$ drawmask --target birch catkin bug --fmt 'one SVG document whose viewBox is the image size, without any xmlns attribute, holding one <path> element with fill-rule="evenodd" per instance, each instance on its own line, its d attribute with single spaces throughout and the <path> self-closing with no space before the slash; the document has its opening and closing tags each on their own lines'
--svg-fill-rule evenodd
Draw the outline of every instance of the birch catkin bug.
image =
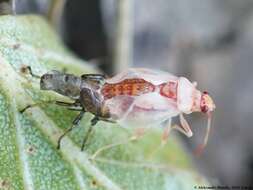
<svg viewBox="0 0 253 190">
<path fill-rule="evenodd" d="M 207 92 L 202 93 L 196 89 L 196 83 L 192 83 L 187 79 L 183 77 L 177 77 L 166 72 L 140 68 L 132 68 L 111 78 L 107 78 L 103 75 L 97 74 L 86 74 L 81 77 L 56 71 L 49 72 L 40 77 L 40 88 L 43 90 L 52 90 L 58 93 L 73 99 L 74 103 L 56 102 L 59 105 L 65 106 L 71 109 L 79 111 L 79 115 L 73 120 L 73 126 L 66 131 L 58 140 L 58 148 L 60 148 L 61 139 L 78 124 L 85 112 L 93 113 L 94 117 L 91 121 L 91 126 L 94 126 L 99 120 L 109 121 L 118 123 L 123 127 L 141 127 L 145 128 L 156 127 L 167 121 L 169 125 L 165 128 L 162 139 L 165 143 L 169 134 L 170 129 L 175 128 L 190 138 L 193 134 L 189 125 L 182 114 L 189 114 L 193 112 L 202 112 L 208 115 L 208 119 L 207 130 L 203 144 L 199 147 L 198 151 L 200 151 L 206 146 L 210 129 L 211 121 L 211 112 L 215 110 L 215 105 Z M 171 119 L 179 115 L 180 121 L 180 125 L 171 126 Z M 82 151 L 87 137 L 91 131 L 91 127 L 84 139 L 82 146 Z M 120 144 L 120 142 L 106 147 L 107 148 Z M 96 152 L 106 149 L 103 148 Z M 130 138 L 132 140 L 137 138 Z"/>
</svg>

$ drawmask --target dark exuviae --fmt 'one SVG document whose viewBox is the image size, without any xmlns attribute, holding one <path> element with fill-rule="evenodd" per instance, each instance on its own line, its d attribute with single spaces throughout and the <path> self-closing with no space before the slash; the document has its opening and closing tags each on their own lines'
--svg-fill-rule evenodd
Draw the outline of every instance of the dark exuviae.
<svg viewBox="0 0 253 190">
<path fill-rule="evenodd" d="M 78 111 L 79 113 L 72 122 L 72 126 L 65 131 L 59 138 L 57 148 L 60 148 L 62 138 L 68 133 L 76 126 L 79 124 L 86 111 L 93 114 L 94 116 L 89 127 L 88 131 L 85 136 L 80 150 L 84 150 L 85 145 L 87 140 L 89 136 L 92 131 L 94 125 L 100 120 L 111 122 L 115 122 L 110 119 L 110 114 L 103 104 L 102 97 L 97 91 L 103 84 L 105 80 L 105 76 L 101 74 L 85 74 L 81 76 L 81 77 L 54 70 L 42 75 L 41 77 L 34 74 L 32 71 L 30 66 L 25 67 L 33 77 L 40 78 L 40 90 L 51 90 L 68 97 L 75 101 L 71 103 L 69 102 L 54 101 L 44 102 L 45 103 L 54 103 L 60 106 L 66 106 L 69 110 Z M 20 111 L 22 113 L 31 107 L 38 106 L 38 104 L 32 104 L 34 105 L 29 105 Z"/>
</svg>

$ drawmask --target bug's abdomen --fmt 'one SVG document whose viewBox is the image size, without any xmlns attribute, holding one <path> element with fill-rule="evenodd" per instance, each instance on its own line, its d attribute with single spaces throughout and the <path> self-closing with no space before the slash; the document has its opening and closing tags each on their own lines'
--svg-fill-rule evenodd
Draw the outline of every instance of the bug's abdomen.
<svg viewBox="0 0 253 190">
<path fill-rule="evenodd" d="M 155 86 L 149 82 L 148 82 L 143 79 L 126 79 L 118 83 L 113 84 L 107 83 L 102 87 L 101 91 L 105 99 L 109 99 L 116 96 L 123 95 L 135 96 L 139 96 L 143 94 L 148 93 L 155 91 Z"/>
</svg>

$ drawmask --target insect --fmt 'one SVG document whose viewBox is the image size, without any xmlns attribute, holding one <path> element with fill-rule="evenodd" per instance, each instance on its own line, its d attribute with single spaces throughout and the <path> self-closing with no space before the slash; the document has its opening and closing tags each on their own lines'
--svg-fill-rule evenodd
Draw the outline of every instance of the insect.
<svg viewBox="0 0 253 190">
<path fill-rule="evenodd" d="M 193 134 L 191 129 L 183 114 L 189 114 L 193 112 L 202 112 L 206 114 L 208 118 L 207 129 L 203 144 L 200 145 L 199 150 L 201 150 L 206 146 L 208 139 L 211 123 L 211 113 L 215 108 L 215 104 L 207 92 L 200 92 L 196 87 L 196 82 L 191 83 L 189 80 L 183 77 L 177 77 L 166 72 L 140 68 L 132 68 L 111 78 L 107 78 L 103 75 L 99 74 L 84 74 L 81 77 L 57 71 L 52 71 L 45 74 L 40 77 L 40 86 L 41 90 L 51 90 L 68 97 L 72 99 L 73 103 L 59 102 L 57 100 L 56 104 L 67 107 L 72 110 L 79 111 L 79 113 L 73 122 L 73 126 L 68 129 L 58 140 L 58 148 L 60 148 L 61 139 L 77 125 L 86 111 L 91 113 L 95 116 L 91 121 L 91 126 L 93 126 L 100 120 L 119 123 L 123 127 L 137 127 L 150 128 L 159 126 L 164 123 L 168 123 L 164 130 L 162 139 L 165 143 L 171 129 L 177 129 L 188 137 L 191 137 Z M 171 125 L 172 118 L 178 116 L 180 119 L 180 125 Z M 83 150 L 87 137 L 91 131 L 92 127 L 90 127 L 83 142 L 81 149 Z M 23 111 L 32 106 L 27 106 Z"/>
</svg>

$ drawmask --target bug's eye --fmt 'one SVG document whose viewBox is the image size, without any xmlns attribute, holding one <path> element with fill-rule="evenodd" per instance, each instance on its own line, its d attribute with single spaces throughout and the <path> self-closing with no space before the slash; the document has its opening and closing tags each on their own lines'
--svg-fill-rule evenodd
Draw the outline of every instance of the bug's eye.
<svg viewBox="0 0 253 190">
<path fill-rule="evenodd" d="M 49 74 L 46 74 L 42 76 L 41 79 L 42 80 L 46 80 L 54 78 L 53 77 L 53 76 Z"/>
<path fill-rule="evenodd" d="M 207 105 L 203 105 L 202 107 L 201 105 L 201 111 L 204 113 L 208 112 L 209 109 Z"/>
</svg>

